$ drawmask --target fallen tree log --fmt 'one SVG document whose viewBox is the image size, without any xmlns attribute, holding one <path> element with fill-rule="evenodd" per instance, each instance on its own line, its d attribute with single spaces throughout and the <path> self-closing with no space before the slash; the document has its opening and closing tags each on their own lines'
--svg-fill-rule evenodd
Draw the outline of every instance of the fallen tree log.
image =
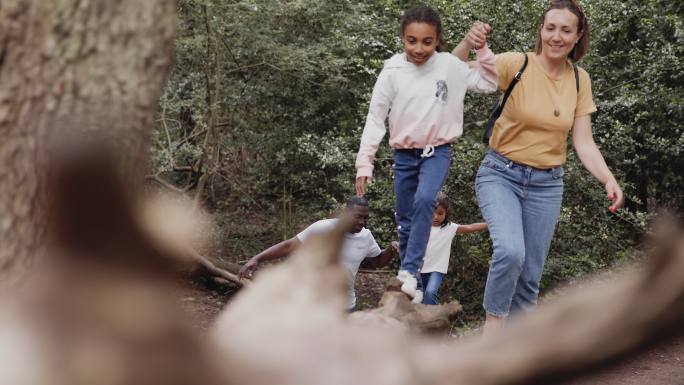
<svg viewBox="0 0 684 385">
<path fill-rule="evenodd" d="M 639 266 L 611 281 L 598 283 L 574 291 L 559 299 L 540 308 L 529 316 L 519 319 L 495 338 L 473 341 L 456 348 L 453 353 L 457 358 L 450 368 L 442 367 L 441 381 L 456 376 L 463 379 L 462 383 L 477 384 L 548 384 L 587 374 L 637 352 L 665 338 L 681 334 L 684 321 L 684 234 L 680 226 L 671 221 L 662 221 L 658 227 L 656 245 L 645 265 Z"/>
<path fill-rule="evenodd" d="M 463 309 L 458 301 L 454 301 L 440 305 L 425 305 L 412 303 L 408 296 L 400 291 L 401 283 L 397 278 L 391 278 L 388 283 L 385 291 L 380 301 L 378 308 L 369 310 L 353 312 L 350 316 L 350 321 L 362 325 L 391 325 L 399 330 L 404 332 L 423 333 L 438 332 L 448 330 L 456 315 Z"/>
<path fill-rule="evenodd" d="M 53 197 L 51 264 L 34 277 L 25 288 L 0 304 L 0 383 L 36 385 L 59 384 L 239 384 L 252 385 L 365 384 L 372 385 L 445 384 L 483 385 L 548 384 L 584 375 L 670 335 L 681 334 L 684 317 L 684 236 L 679 228 L 666 225 L 649 262 L 608 283 L 573 291 L 519 319 L 497 335 L 452 343 L 406 332 L 378 323 L 360 324 L 344 312 L 346 275 L 336 258 L 346 228 L 340 227 L 328 236 L 312 236 L 288 261 L 263 271 L 251 286 L 239 292 L 219 318 L 205 341 L 187 324 L 166 287 L 179 261 L 166 255 L 170 248 L 160 248 L 140 226 L 126 201 L 127 194 L 117 191 L 113 169 L 91 159 L 75 160 L 72 171 L 57 175 L 51 190 Z M 390 290 L 381 309 L 406 308 L 406 297 Z"/>
<path fill-rule="evenodd" d="M 647 265 L 606 284 L 575 291 L 558 300 L 546 304 L 527 316 L 521 318 L 498 335 L 488 338 L 476 338 L 449 345 L 417 336 L 408 335 L 372 322 L 360 327 L 344 314 L 343 292 L 344 274 L 336 263 L 335 257 L 343 229 L 330 236 L 313 239 L 302 247 L 289 261 L 262 273 L 249 288 L 241 291 L 218 319 L 211 335 L 221 348 L 233 378 L 247 379 L 249 385 L 284 384 L 412 384 L 416 383 L 486 385 L 550 383 L 585 375 L 628 354 L 636 352 L 659 338 L 682 332 L 680 327 L 684 320 L 684 235 L 672 229 L 663 244 L 668 246 L 655 253 Z"/>
</svg>

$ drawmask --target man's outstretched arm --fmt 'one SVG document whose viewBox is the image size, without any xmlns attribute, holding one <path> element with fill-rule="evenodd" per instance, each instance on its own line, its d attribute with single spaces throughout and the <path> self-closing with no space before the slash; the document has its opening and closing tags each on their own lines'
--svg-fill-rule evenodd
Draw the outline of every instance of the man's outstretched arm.
<svg viewBox="0 0 684 385">
<path fill-rule="evenodd" d="M 363 268 L 369 268 L 373 269 L 380 268 L 387 266 L 392 259 L 399 254 L 399 246 L 397 241 L 393 242 L 379 254 L 377 256 L 369 258 L 365 258 L 362 263 Z"/>
<path fill-rule="evenodd" d="M 297 237 L 294 237 L 270 247 L 258 254 L 252 257 L 239 271 L 238 276 L 241 280 L 244 277 L 250 277 L 258 265 L 266 261 L 277 259 L 288 255 L 298 247 L 301 243 Z"/>
</svg>

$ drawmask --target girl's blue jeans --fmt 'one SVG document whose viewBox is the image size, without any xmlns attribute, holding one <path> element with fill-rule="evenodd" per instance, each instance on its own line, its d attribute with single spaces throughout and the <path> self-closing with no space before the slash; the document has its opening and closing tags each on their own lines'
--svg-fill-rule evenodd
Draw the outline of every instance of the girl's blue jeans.
<svg viewBox="0 0 684 385">
<path fill-rule="evenodd" d="M 431 272 L 429 273 L 421 273 L 422 282 L 425 286 L 424 294 L 422 303 L 428 305 L 436 305 L 439 303 L 438 298 L 438 293 L 444 274 L 437 272 Z"/>
<path fill-rule="evenodd" d="M 436 198 L 445 181 L 452 158 L 451 154 L 452 148 L 451 144 L 445 144 L 434 148 L 434 154 L 429 157 L 420 157 L 424 149 L 395 149 L 394 154 L 394 182 L 396 201 L 396 216 L 401 258 L 401 269 L 416 275 L 421 267 L 429 236 Z"/>
<path fill-rule="evenodd" d="M 516 163 L 489 149 L 484 158 L 476 176 L 476 193 L 479 206 L 488 228 L 493 245 L 493 253 L 484 295 L 484 308 L 489 314 L 500 317 L 505 317 L 511 312 L 527 310 L 536 305 L 543 268 L 559 216 L 563 192 L 563 167 L 559 166 L 544 170 Z"/>
</svg>

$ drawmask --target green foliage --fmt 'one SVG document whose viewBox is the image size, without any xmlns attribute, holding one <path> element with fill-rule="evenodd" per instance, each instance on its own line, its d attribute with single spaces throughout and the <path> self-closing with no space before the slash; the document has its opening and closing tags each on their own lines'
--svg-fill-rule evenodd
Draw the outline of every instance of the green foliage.
<svg viewBox="0 0 684 385">
<path fill-rule="evenodd" d="M 623 171 L 625 179 L 635 185 L 638 202 L 631 202 L 630 208 L 652 211 L 659 206 L 668 206 L 684 213 L 684 171 L 684 130 L 681 123 L 684 118 L 682 87 L 684 80 L 684 26 L 682 18 L 684 7 L 683 3 L 658 0 L 639 1 L 629 0 L 621 3 L 597 2 L 590 7 L 594 27 L 593 50 L 587 60 L 594 86 L 595 99 L 600 112 L 597 114 L 595 135 L 598 143 L 610 156 L 611 165 Z"/>
<path fill-rule="evenodd" d="M 417 2 L 396 0 L 354 1 L 272 0 L 180 0 L 175 65 L 161 104 L 158 128 L 155 132 L 151 166 L 153 173 L 184 189 L 197 192 L 202 176 L 208 179 L 201 198 L 218 217 L 225 253 L 240 259 L 292 234 L 315 219 L 326 217 L 353 193 L 354 161 L 373 85 L 384 60 L 402 49 L 397 29 L 402 10 Z M 584 0 L 592 28 L 592 47 L 580 64 L 591 75 L 598 112 L 593 116 L 596 141 L 629 197 L 627 208 L 616 215 L 608 215 L 606 194 L 570 151 L 566 167 L 564 204 L 543 280 L 544 287 L 612 265 L 616 261 L 630 254 L 648 218 L 657 206 L 666 205 L 682 210 L 684 195 L 682 111 L 682 4 L 661 0 L 630 0 L 620 3 L 604 0 Z M 491 45 L 495 52 L 532 50 L 543 5 L 540 1 L 428 0 L 442 15 L 447 50 L 453 48 L 476 19 L 488 22 L 493 26 Z M 454 221 L 467 224 L 481 220 L 474 193 L 474 179 L 484 148 L 480 143 L 482 125 L 494 97 L 469 94 L 466 99 L 464 136 L 454 147 L 454 162 L 445 189 L 451 200 Z M 444 284 L 443 300 L 454 297 L 462 301 L 468 315 L 478 315 L 492 247 L 486 232 L 457 237 L 452 250 L 451 270 Z M 370 227 L 382 247 L 395 239 L 394 202 L 391 170 L 392 154 L 385 140 L 377 155 L 375 182 L 367 191 L 372 205 Z"/>
</svg>

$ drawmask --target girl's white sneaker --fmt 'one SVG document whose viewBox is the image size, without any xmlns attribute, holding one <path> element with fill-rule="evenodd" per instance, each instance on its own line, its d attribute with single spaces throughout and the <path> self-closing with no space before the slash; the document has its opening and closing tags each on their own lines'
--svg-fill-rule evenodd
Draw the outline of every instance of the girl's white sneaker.
<svg viewBox="0 0 684 385">
<path fill-rule="evenodd" d="M 401 291 L 408 295 L 412 299 L 416 297 L 417 293 L 417 279 L 409 272 L 405 270 L 400 270 L 398 273 L 397 278 L 402 282 Z"/>
</svg>

